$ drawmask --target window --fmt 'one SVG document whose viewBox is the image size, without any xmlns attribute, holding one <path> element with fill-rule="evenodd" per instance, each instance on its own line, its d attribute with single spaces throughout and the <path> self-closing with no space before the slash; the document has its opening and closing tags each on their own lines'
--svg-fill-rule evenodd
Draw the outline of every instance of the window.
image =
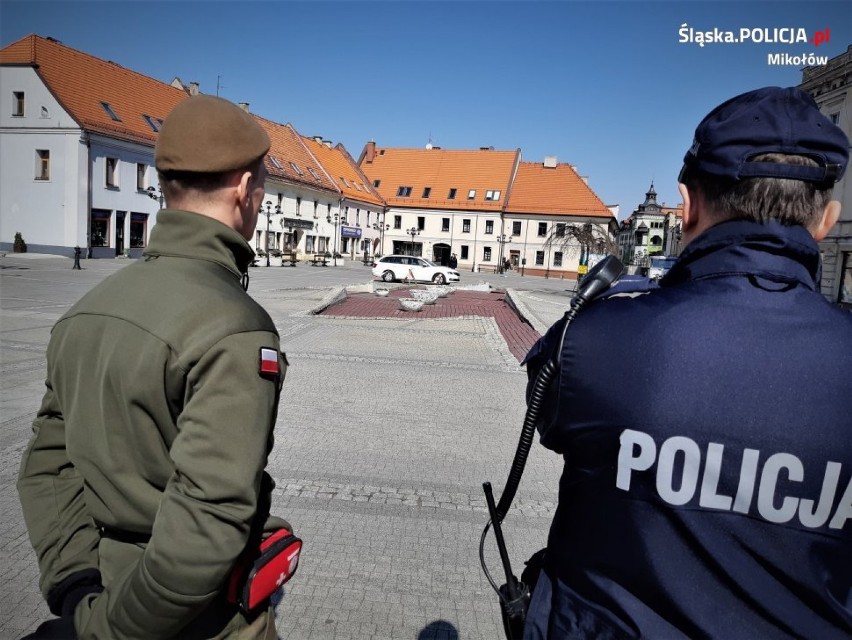
<svg viewBox="0 0 852 640">
<path fill-rule="evenodd" d="M 356 226 L 360 226 L 360 208 L 356 208 L 356 215 L 355 222 Z M 348 206 L 347 208 L 347 214 L 348 212 Z"/>
<path fill-rule="evenodd" d="M 553 261 L 553 265 L 556 267 L 560 267 L 562 266 L 563 256 L 563 252 L 554 252 Z"/>
<path fill-rule="evenodd" d="M 394 221 L 393 228 L 396 229 L 401 229 L 402 224 L 401 219 L 401 215 L 395 215 L 394 217 Z"/>
<path fill-rule="evenodd" d="M 839 121 L 839 112 L 837 112 L 829 115 L 830 120 L 833 124 L 837 125 Z"/>
<path fill-rule="evenodd" d="M 493 234 L 493 230 L 494 224 L 492 220 L 487 220 L 485 223 L 485 234 Z"/>
<path fill-rule="evenodd" d="M 304 174 L 302 171 L 295 162 L 290 161 L 290 164 L 293 169 L 296 173 L 296 174 L 300 176 L 304 176 Z"/>
<path fill-rule="evenodd" d="M 145 191 L 147 188 L 147 165 L 143 163 L 137 163 L 137 191 Z"/>
<path fill-rule="evenodd" d="M 521 221 L 513 221 L 512 224 L 512 235 L 519 236 L 521 235 L 522 228 L 521 225 L 522 225 Z"/>
<path fill-rule="evenodd" d="M 412 186 L 401 186 L 398 188 L 397 195 L 399 197 L 409 197 L 412 191 Z"/>
<path fill-rule="evenodd" d="M 347 187 L 349 187 L 351 186 L 345 177 L 340 176 L 339 178 L 342 183 Z"/>
<path fill-rule="evenodd" d="M 305 249 L 306 253 L 314 253 L 314 246 L 315 236 L 311 235 L 306 235 L 305 240 Z"/>
<path fill-rule="evenodd" d="M 485 201 L 496 201 L 500 199 L 501 191 L 499 190 L 490 190 L 486 192 Z"/>
<path fill-rule="evenodd" d="M 118 158 L 106 157 L 105 183 L 108 188 L 117 188 L 117 176 Z"/>
<path fill-rule="evenodd" d="M 373 185 L 376 189 L 377 188 L 380 186 L 381 182 L 381 180 L 379 179 L 377 179 L 373 181 Z"/>
<path fill-rule="evenodd" d="M 442 218 L 442 224 L 441 231 L 444 232 L 448 232 L 450 229 L 450 218 Z"/>
<path fill-rule="evenodd" d="M 274 167 L 275 168 L 281 171 L 284 171 L 283 167 L 278 159 L 274 156 L 269 155 L 269 159 L 271 163 Z"/>
<path fill-rule="evenodd" d="M 102 247 L 109 246 L 109 234 L 111 213 L 109 210 L 93 209 L 91 215 L 91 234 L 90 243 L 92 247 Z"/>
<path fill-rule="evenodd" d="M 36 150 L 35 163 L 35 180 L 43 180 L 45 181 L 50 179 L 50 150 Z"/>
<path fill-rule="evenodd" d="M 159 132 L 159 123 L 154 120 L 151 116 L 144 114 L 143 113 L 142 117 L 152 130 L 154 132 Z"/>
<path fill-rule="evenodd" d="M 421 198 L 429 198 L 431 191 L 431 187 L 425 187 L 422 194 Z"/>
<path fill-rule="evenodd" d="M 470 226 L 471 220 L 469 219 L 463 219 L 462 232 L 465 233 L 470 233 Z"/>
<path fill-rule="evenodd" d="M 23 117 L 25 113 L 25 96 L 24 92 L 15 91 L 13 94 L 13 99 L 12 116 L 19 117 Z"/>
<path fill-rule="evenodd" d="M 148 215 L 140 213 L 131 213 L 130 234 L 130 248 L 141 248 L 145 247 L 145 241 Z"/>
<path fill-rule="evenodd" d="M 421 216 L 417 216 L 417 227 L 420 231 L 425 230 L 425 217 Z"/>
<path fill-rule="evenodd" d="M 483 248 L 483 261 L 490 262 L 491 260 L 491 247 L 487 246 Z"/>
<path fill-rule="evenodd" d="M 364 190 L 360 184 L 359 182 L 353 181 L 352 183 L 356 189 L 360 191 Z"/>
<path fill-rule="evenodd" d="M 538 224 L 538 235 L 539 237 L 543 237 L 547 235 L 547 223 L 542 222 Z"/>
<path fill-rule="evenodd" d="M 471 189 L 468 194 L 468 200 L 472 200 L 474 199 L 476 195 L 476 191 L 475 189 Z"/>
<path fill-rule="evenodd" d="M 544 264 L 544 252 L 542 251 L 536 251 L 535 260 L 535 264 L 539 266 L 545 265 Z"/>
<path fill-rule="evenodd" d="M 109 117 L 114 121 L 121 122 L 121 118 L 116 114 L 110 105 L 106 102 L 101 102 L 100 104 Z"/>
<path fill-rule="evenodd" d="M 301 208 L 302 198 L 300 197 L 296 197 L 296 206 L 295 215 L 300 217 L 301 215 Z"/>
<path fill-rule="evenodd" d="M 468 245 L 462 245 L 461 248 L 461 259 L 466 261 L 469 257 L 469 249 Z"/>
<path fill-rule="evenodd" d="M 313 217 L 314 219 L 318 219 L 318 202 L 316 199 L 313 203 Z"/>
<path fill-rule="evenodd" d="M 565 223 L 557 223 L 556 226 L 556 230 L 555 235 L 558 237 L 565 237 L 566 225 Z"/>
<path fill-rule="evenodd" d="M 448 200 L 452 200 L 455 199 L 457 190 L 456 188 L 450 188 L 448 194 Z"/>
<path fill-rule="evenodd" d="M 308 169 L 312 176 L 317 182 L 321 182 L 321 178 L 318 174 L 313 168 L 309 167 Z"/>
</svg>

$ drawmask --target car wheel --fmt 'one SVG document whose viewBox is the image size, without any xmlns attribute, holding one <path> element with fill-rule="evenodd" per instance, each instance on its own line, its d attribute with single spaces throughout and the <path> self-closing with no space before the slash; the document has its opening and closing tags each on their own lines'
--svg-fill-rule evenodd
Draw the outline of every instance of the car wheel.
<svg viewBox="0 0 852 640">
<path fill-rule="evenodd" d="M 437 285 L 442 285 L 446 283 L 446 279 L 444 275 L 440 273 L 438 273 L 432 278 L 433 282 Z"/>
<path fill-rule="evenodd" d="M 394 273 L 390 270 L 386 270 L 382 275 L 382 280 L 385 282 L 393 282 L 394 280 Z"/>
</svg>

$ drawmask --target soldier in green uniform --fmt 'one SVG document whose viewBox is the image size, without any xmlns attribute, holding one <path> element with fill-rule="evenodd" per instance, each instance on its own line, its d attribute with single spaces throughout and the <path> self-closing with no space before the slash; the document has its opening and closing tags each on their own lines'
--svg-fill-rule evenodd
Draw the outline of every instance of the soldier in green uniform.
<svg viewBox="0 0 852 640">
<path fill-rule="evenodd" d="M 271 144 L 266 132 L 249 114 L 226 100 L 198 95 L 176 105 L 160 132 L 154 159 L 168 207 L 160 212 L 143 259 L 113 275 L 82 298 L 53 328 L 47 354 L 46 392 L 33 427 L 34 435 L 23 457 L 17 486 L 29 535 L 38 557 L 41 589 L 56 619 L 43 623 L 33 637 L 128 638 L 277 638 L 272 609 L 268 604 L 246 614 L 228 601 L 225 591 L 229 576 L 240 554 L 269 531 L 289 524 L 269 514 L 272 480 L 264 471 L 272 444 L 280 390 L 287 364 L 272 319 L 247 293 L 248 267 L 255 255 L 249 245 L 264 192 L 264 158 Z"/>
</svg>

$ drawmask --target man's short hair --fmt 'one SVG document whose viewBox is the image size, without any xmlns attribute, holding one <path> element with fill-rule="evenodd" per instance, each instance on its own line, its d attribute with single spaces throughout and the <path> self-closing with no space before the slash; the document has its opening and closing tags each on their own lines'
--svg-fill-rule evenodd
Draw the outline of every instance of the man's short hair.
<svg viewBox="0 0 852 640">
<path fill-rule="evenodd" d="M 801 224 L 809 226 L 818 220 L 830 196 L 834 183 L 842 177 L 848 162 L 849 142 L 844 132 L 821 113 L 811 95 L 794 88 L 767 87 L 736 96 L 713 109 L 696 128 L 693 143 L 685 156 L 679 180 L 692 189 L 699 191 L 720 219 L 743 218 L 761 221 L 776 219 L 785 224 Z"/>
<path fill-rule="evenodd" d="M 245 166 L 232 170 L 212 173 L 204 172 L 178 171 L 158 171 L 159 182 L 166 201 L 179 201 L 187 197 L 206 197 L 211 195 L 216 191 L 226 186 L 234 173 L 242 174 L 249 171 L 256 179 L 261 170 L 265 156 L 261 156 Z"/>
<path fill-rule="evenodd" d="M 822 187 L 818 183 L 788 178 L 757 177 L 733 180 L 704 173 L 687 172 L 683 179 L 690 191 L 699 193 L 711 211 L 714 220 L 744 219 L 760 222 L 767 222 L 774 219 L 788 226 L 801 225 L 807 228 L 818 223 L 832 193 L 832 187 Z M 753 159 L 762 163 L 782 164 L 794 167 L 816 167 L 817 163 L 813 159 L 797 155 L 771 154 L 760 154 Z"/>
</svg>

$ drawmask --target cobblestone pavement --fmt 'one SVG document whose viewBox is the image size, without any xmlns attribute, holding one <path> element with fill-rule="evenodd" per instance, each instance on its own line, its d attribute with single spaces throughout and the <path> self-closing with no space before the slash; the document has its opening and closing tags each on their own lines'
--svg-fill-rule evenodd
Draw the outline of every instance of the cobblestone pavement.
<svg viewBox="0 0 852 640">
<path fill-rule="evenodd" d="M 277 482 L 272 510 L 290 521 L 305 542 L 301 567 L 276 608 L 278 632 L 285 639 L 496 639 L 503 636 L 496 596 L 483 576 L 478 559 L 479 536 L 487 519 L 481 483 L 492 480 L 498 498 L 513 456 L 523 418 L 526 375 L 497 315 L 465 310 L 458 317 L 386 316 L 379 297 L 356 293 L 341 294 L 344 285 L 371 286 L 369 270 L 358 264 L 326 269 L 252 268 L 250 293 L 272 314 L 290 362 L 268 469 Z M 11 255 L 0 259 L 0 531 L 0 639 L 18 638 L 50 615 L 37 589 L 37 566 L 25 530 L 14 485 L 18 463 L 43 391 L 44 353 L 51 326 L 72 303 L 103 278 L 129 263 L 125 260 L 86 260 L 82 271 L 70 271 L 71 260 L 52 257 Z M 561 459 L 534 445 L 516 501 L 503 526 L 517 574 L 526 558 L 543 545 L 555 506 Z M 452 293 L 457 303 L 483 297 L 491 303 L 511 296 L 533 326 L 546 326 L 564 312 L 570 282 L 464 274 L 463 282 L 490 281 L 511 294 Z M 500 566 L 491 537 L 485 551 L 492 573 L 500 576 Z M 376 312 L 338 314 L 357 301 Z M 319 316 L 313 313 L 336 299 L 345 299 Z M 525 334 L 517 342 L 533 340 L 535 334 Z"/>
</svg>

